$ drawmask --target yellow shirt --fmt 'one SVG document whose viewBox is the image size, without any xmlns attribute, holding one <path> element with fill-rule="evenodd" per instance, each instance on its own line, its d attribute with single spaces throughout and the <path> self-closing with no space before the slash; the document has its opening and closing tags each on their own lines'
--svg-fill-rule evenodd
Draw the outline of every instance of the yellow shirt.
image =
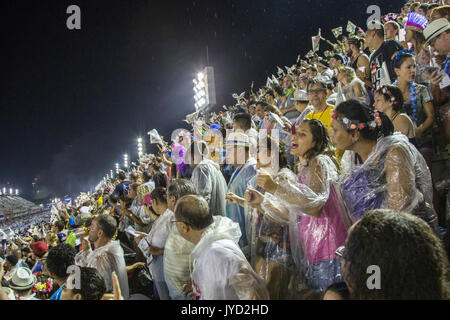
<svg viewBox="0 0 450 320">
<path fill-rule="evenodd" d="M 334 106 L 330 105 L 322 112 L 316 113 L 309 113 L 306 117 L 306 119 L 316 119 L 320 121 L 327 127 L 328 131 L 330 131 L 331 125 L 331 121 L 332 117 L 331 116 L 331 112 L 334 108 Z"/>
<path fill-rule="evenodd" d="M 100 196 L 97 201 L 97 207 L 98 207 L 102 206 L 103 202 L 103 200 L 102 196 Z"/>
<path fill-rule="evenodd" d="M 332 120 L 331 111 L 336 107 L 332 105 L 331 105 L 327 107 L 327 109 L 322 112 L 318 113 L 309 113 L 306 117 L 306 119 L 316 119 L 320 121 L 324 124 L 328 131 L 329 133 L 331 126 L 331 118 Z M 338 150 L 337 149 L 335 153 L 339 164 L 341 160 L 343 155 L 344 151 Z"/>
</svg>

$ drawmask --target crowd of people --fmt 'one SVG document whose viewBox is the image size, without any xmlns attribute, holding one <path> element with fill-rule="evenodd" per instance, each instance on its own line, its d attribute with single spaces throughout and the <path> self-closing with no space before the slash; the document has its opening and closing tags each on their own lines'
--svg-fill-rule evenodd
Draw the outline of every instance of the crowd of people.
<svg viewBox="0 0 450 320">
<path fill-rule="evenodd" d="M 346 30 L 335 28 L 335 41 L 325 40 L 331 49 L 321 53 L 313 36 L 313 50 L 291 67 L 281 68 L 258 90 L 236 97 L 238 103 L 215 113 L 197 112 L 186 117 L 193 130 L 176 130 L 168 142 L 153 129 L 150 138 L 159 148 L 159 153 L 142 155 L 132 170 L 120 171 L 115 179 L 105 180 L 94 194 L 81 194 L 72 206 L 67 200 L 53 205 L 51 222 L 41 223 L 5 243 L 2 249 L 0 300 L 109 300 L 114 299 L 149 300 L 382 299 L 449 299 L 449 253 L 448 210 L 450 127 L 450 6 L 426 1 L 407 1 L 399 13 L 391 13 L 369 23 L 365 31 L 348 22 Z"/>
</svg>

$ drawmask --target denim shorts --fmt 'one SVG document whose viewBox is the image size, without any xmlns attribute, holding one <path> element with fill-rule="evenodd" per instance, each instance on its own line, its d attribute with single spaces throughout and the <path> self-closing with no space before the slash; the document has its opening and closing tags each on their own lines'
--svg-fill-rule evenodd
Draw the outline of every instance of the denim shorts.
<svg viewBox="0 0 450 320">
<path fill-rule="evenodd" d="M 317 292 L 320 291 L 324 291 L 330 286 L 335 283 L 344 282 L 341 267 L 341 263 L 339 259 L 333 259 L 311 264 L 306 263 L 306 260 L 302 265 L 302 273 L 306 280 L 308 287 L 312 290 Z"/>
</svg>

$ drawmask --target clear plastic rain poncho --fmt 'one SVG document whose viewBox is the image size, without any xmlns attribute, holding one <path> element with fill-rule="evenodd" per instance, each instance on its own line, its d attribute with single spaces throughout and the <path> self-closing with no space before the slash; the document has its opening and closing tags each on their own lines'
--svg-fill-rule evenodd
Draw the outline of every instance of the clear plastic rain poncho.
<svg viewBox="0 0 450 320">
<path fill-rule="evenodd" d="M 211 160 L 207 159 L 204 159 L 197 165 L 192 174 L 191 180 L 195 187 L 198 194 L 204 197 L 208 203 L 212 215 L 216 215 L 225 216 L 226 212 L 226 204 L 225 195 L 227 191 L 227 185 L 224 177 L 220 170 L 220 166 Z"/>
<path fill-rule="evenodd" d="M 244 166 L 240 169 L 236 169 L 231 178 L 228 184 L 228 189 L 227 191 L 236 195 L 243 198 L 249 182 L 257 174 L 256 167 L 256 159 L 250 158 Z M 247 232 L 249 228 L 247 224 L 247 217 L 245 213 L 245 209 L 237 204 L 226 202 L 226 216 L 232 220 L 238 223 L 241 229 L 242 236 L 239 244 L 246 254 L 250 254 L 249 246 L 249 242 L 247 238 Z"/>
<path fill-rule="evenodd" d="M 215 215 L 213 224 L 208 227 L 203 234 L 200 241 L 195 247 L 190 256 L 191 276 L 193 283 L 195 298 L 202 300 L 258 300 L 269 299 L 269 295 L 265 286 L 265 281 L 254 272 L 238 245 L 241 234 L 239 225 L 228 218 Z"/>
<path fill-rule="evenodd" d="M 247 237 L 251 245 L 251 264 L 256 273 L 265 280 L 269 294 L 272 300 L 281 300 L 290 298 L 289 283 L 291 279 L 292 272 L 295 270 L 295 266 L 290 249 L 289 230 L 289 223 L 273 213 L 274 208 L 265 215 L 257 209 L 245 205 L 246 210 L 247 224 L 249 231 Z M 256 186 L 256 175 L 250 182 L 248 187 L 260 191 L 264 191 Z M 288 209 L 280 202 L 276 210 L 288 212 Z M 269 197 L 269 193 L 265 192 L 265 195 Z"/>
<path fill-rule="evenodd" d="M 112 276 L 111 275 L 114 270 L 117 275 L 122 295 L 127 300 L 129 296 L 129 288 L 124 253 L 119 241 L 111 241 L 107 244 L 94 250 L 89 249 L 89 251 L 80 251 L 75 258 L 75 263 L 82 267 L 89 267 L 94 268 L 101 274 L 105 281 L 107 292 L 112 292 L 113 288 Z"/>
<path fill-rule="evenodd" d="M 284 169 L 279 173 L 276 179 L 278 186 L 274 195 L 266 193 L 262 204 L 262 208 L 266 216 L 281 223 L 289 223 L 290 248 L 295 262 L 300 269 L 308 287 L 314 291 L 325 291 L 331 284 L 343 281 L 340 262 L 335 254 L 336 249 L 344 244 L 347 234 L 339 204 L 339 198 L 334 184 L 339 177 L 335 163 L 327 155 L 317 155 L 307 166 L 300 165 L 298 178 L 291 170 Z M 314 213 L 319 216 L 309 215 Z"/>
<path fill-rule="evenodd" d="M 399 133 L 379 139 L 373 151 L 364 164 L 358 165 L 358 155 L 351 151 L 346 151 L 342 160 L 342 174 L 340 178 L 340 187 L 343 199 L 342 204 L 348 216 L 347 225 L 351 225 L 360 219 L 367 211 L 375 209 L 390 209 L 410 213 L 424 219 L 437 234 L 438 230 L 437 217 L 432 206 L 432 185 L 431 174 L 423 157 L 417 149 L 410 143 L 405 135 Z"/>
</svg>

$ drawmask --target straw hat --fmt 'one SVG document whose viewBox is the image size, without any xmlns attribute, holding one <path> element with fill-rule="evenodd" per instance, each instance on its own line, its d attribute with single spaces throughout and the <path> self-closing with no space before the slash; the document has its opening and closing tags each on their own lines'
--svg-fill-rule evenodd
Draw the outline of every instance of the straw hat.
<svg viewBox="0 0 450 320">
<path fill-rule="evenodd" d="M 19 267 L 13 275 L 13 277 L 9 281 L 8 285 L 11 289 L 18 290 L 22 291 L 31 289 L 37 280 L 30 269 L 25 267 Z"/>
<path fill-rule="evenodd" d="M 425 45 L 428 45 L 431 40 L 437 37 L 442 33 L 450 29 L 450 25 L 449 21 L 445 18 L 441 18 L 436 20 L 431 23 L 423 30 L 423 34 L 425 38 Z"/>
</svg>

